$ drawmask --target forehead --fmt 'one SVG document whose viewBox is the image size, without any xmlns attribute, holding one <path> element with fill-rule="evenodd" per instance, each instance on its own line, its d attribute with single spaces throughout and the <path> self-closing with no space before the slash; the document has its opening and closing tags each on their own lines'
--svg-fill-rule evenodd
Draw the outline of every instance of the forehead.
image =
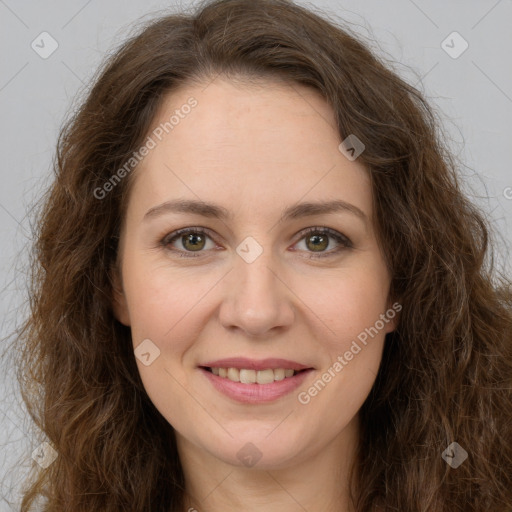
<svg viewBox="0 0 512 512">
<path fill-rule="evenodd" d="M 211 83 L 187 85 L 167 95 L 158 112 L 149 133 L 156 143 L 135 171 L 133 193 L 146 209 L 174 197 L 185 197 L 231 204 L 237 200 L 240 208 L 264 209 L 275 204 L 297 203 L 306 194 L 308 199 L 343 199 L 351 202 L 371 216 L 371 194 L 369 176 L 363 165 L 356 161 L 349 161 L 338 149 L 341 140 L 336 128 L 333 110 L 316 90 L 300 85 L 274 82 L 241 84 L 218 78 Z"/>
</svg>

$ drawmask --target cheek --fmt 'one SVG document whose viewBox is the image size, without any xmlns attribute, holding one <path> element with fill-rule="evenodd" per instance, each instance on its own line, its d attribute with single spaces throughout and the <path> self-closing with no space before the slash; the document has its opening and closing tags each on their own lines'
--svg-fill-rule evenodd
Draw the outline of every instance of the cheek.
<svg viewBox="0 0 512 512">
<path fill-rule="evenodd" d="M 222 303 L 222 297 L 212 298 L 217 295 L 214 290 L 222 273 L 203 270 L 199 267 L 174 271 L 159 265 L 150 265 L 146 262 L 126 258 L 123 272 L 127 279 L 124 283 L 130 314 L 133 342 L 135 347 L 143 340 L 149 338 L 157 344 L 161 351 L 177 357 L 193 345 L 193 340 L 199 337 L 209 315 L 213 314 L 211 300 Z M 377 262 L 373 261 L 365 265 L 356 266 L 330 274 L 324 273 L 323 278 L 308 273 L 292 279 L 294 291 L 304 305 L 303 314 L 298 316 L 299 323 L 309 316 L 311 325 L 316 324 L 321 331 L 317 333 L 316 342 L 321 350 L 332 358 L 349 350 L 352 341 L 365 336 L 366 332 L 371 329 L 386 310 L 388 285 L 385 272 Z"/>
<path fill-rule="evenodd" d="M 317 339 L 317 347 L 323 354 L 326 362 L 313 386 L 304 390 L 301 403 L 311 403 L 313 409 L 324 411 L 332 420 L 333 424 L 340 425 L 355 414 L 366 398 L 375 380 L 381 361 L 386 333 L 392 330 L 395 312 L 388 309 L 387 299 L 388 283 L 384 274 L 352 269 L 350 273 L 332 281 L 332 285 L 322 293 L 310 294 L 311 302 L 307 303 L 322 320 L 324 326 L 323 335 Z"/>
<path fill-rule="evenodd" d="M 190 374 L 184 361 L 189 362 L 191 351 L 203 328 L 206 302 L 201 300 L 213 285 L 209 278 L 195 278 L 185 272 L 170 272 L 161 266 L 150 269 L 127 262 L 126 269 L 125 292 L 128 298 L 128 305 L 130 312 L 132 339 L 138 369 L 145 390 L 154 405 L 173 427 L 184 430 L 190 429 L 188 417 L 201 417 L 201 410 L 188 391 Z M 150 353 L 149 361 L 139 358 L 136 353 Z"/>
<path fill-rule="evenodd" d="M 388 309 L 388 299 L 389 283 L 384 272 L 368 271 L 363 267 L 361 269 L 353 268 L 331 280 L 325 280 L 312 291 L 311 283 L 304 281 L 304 291 L 305 301 L 323 322 L 325 327 L 326 343 L 333 349 L 345 349 L 346 345 L 350 345 L 350 341 L 373 326 Z M 386 322 L 384 329 L 379 321 L 379 330 L 387 331 L 391 330 L 391 324 Z"/>
<path fill-rule="evenodd" d="M 191 322 L 190 318 L 196 316 L 200 308 L 201 302 L 215 284 L 215 277 L 212 273 L 201 275 L 197 269 L 172 271 L 161 265 L 151 265 L 146 262 L 131 261 L 127 260 L 125 269 L 125 293 L 127 297 L 134 345 L 146 338 L 159 340 L 159 345 L 162 350 L 169 350 L 169 340 L 172 340 L 172 350 L 177 351 L 182 345 L 179 334 L 185 324 L 189 333 L 187 337 L 193 339 L 191 329 L 201 329 L 201 321 Z"/>
</svg>

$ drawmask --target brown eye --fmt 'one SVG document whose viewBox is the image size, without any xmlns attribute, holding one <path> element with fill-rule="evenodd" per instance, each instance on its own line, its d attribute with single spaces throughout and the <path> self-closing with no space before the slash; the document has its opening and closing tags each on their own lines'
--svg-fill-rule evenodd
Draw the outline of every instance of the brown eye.
<svg viewBox="0 0 512 512">
<path fill-rule="evenodd" d="M 187 257 L 199 256 L 204 252 L 215 247 L 215 246 L 209 234 L 202 228 L 184 228 L 166 236 L 161 242 L 161 245 L 170 251 L 176 253 L 180 256 Z M 207 243 L 210 239 L 211 246 L 207 248 Z"/>
<path fill-rule="evenodd" d="M 195 251 L 199 251 L 204 248 L 205 244 L 205 239 L 204 235 L 196 233 L 192 233 L 185 235 L 181 236 L 181 240 L 184 247 L 188 250 Z"/>
<path fill-rule="evenodd" d="M 314 251 L 323 251 L 328 247 L 329 243 L 328 236 L 321 234 L 314 234 L 306 237 L 306 244 L 308 248 Z"/>
<path fill-rule="evenodd" d="M 317 228 L 313 227 L 314 228 L 309 228 L 303 232 L 303 236 L 299 243 L 301 243 L 304 239 L 305 252 L 310 254 L 308 258 L 317 258 L 334 256 L 344 250 L 353 248 L 353 245 L 350 239 L 338 232 L 330 228 L 321 227 Z M 331 240 L 335 240 L 335 246 L 329 250 L 325 250 L 331 245 Z"/>
</svg>

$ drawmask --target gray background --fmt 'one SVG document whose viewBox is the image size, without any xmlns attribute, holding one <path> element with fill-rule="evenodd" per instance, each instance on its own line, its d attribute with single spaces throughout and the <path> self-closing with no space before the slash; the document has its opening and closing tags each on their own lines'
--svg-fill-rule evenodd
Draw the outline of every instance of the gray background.
<svg viewBox="0 0 512 512">
<path fill-rule="evenodd" d="M 0 511 L 16 510 L 20 480 L 32 462 L 31 454 L 40 443 L 30 433 L 30 422 L 19 403 L 9 347 L 13 331 L 25 314 L 26 265 L 31 234 L 29 210 L 48 182 L 57 134 L 65 116 L 76 105 L 77 95 L 84 91 L 102 58 L 125 38 L 140 17 L 147 19 L 165 11 L 191 5 L 188 1 L 96 0 L 0 0 L 0 50 L 2 58 L 0 70 L 0 152 L 1 156 L 0 209 L 0 302 L 2 347 L 0 417 Z M 472 190 L 474 200 L 482 206 L 493 220 L 500 245 L 497 264 L 510 270 L 508 245 L 512 239 L 512 177 L 510 170 L 510 152 L 512 136 L 512 0 L 340 0 L 314 0 L 310 4 L 351 23 L 353 28 L 364 37 L 377 40 L 371 46 L 394 64 L 401 75 L 424 91 L 441 116 L 450 145 L 463 163 L 461 171 Z M 469 43 L 469 49 L 454 59 L 442 48 L 442 42 L 455 30 Z M 46 30 L 57 42 L 59 48 L 45 60 L 31 47 L 33 40 L 43 52 L 40 34 Z M 461 41 L 452 37 L 447 39 L 453 53 L 461 48 Z M 50 49 L 50 40 L 45 38 L 44 49 Z"/>
</svg>

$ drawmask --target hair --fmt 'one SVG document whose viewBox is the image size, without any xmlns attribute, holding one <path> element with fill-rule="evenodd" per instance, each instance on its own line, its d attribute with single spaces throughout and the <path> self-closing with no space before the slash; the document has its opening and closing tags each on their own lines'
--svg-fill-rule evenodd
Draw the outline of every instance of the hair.
<svg viewBox="0 0 512 512">
<path fill-rule="evenodd" d="M 284 0 L 221 0 L 204 2 L 191 13 L 171 14 L 146 23 L 106 60 L 79 109 L 65 122 L 59 137 L 54 164 L 55 178 L 41 201 L 31 266 L 30 314 L 20 329 L 18 373 L 22 396 L 32 419 L 59 456 L 44 470 L 35 464 L 23 490 L 22 512 L 44 497 L 44 512 L 182 511 L 185 484 L 173 429 L 148 398 L 137 370 L 129 328 L 116 321 L 111 304 L 120 229 L 133 176 L 121 180 L 100 200 L 96 193 L 133 155 L 146 138 L 160 106 L 169 93 L 192 82 L 204 83 L 221 74 L 233 80 L 276 80 L 305 85 L 319 92 L 332 108 L 341 140 L 354 133 L 366 146 L 359 158 L 371 177 L 376 233 L 391 275 L 390 295 L 403 306 L 396 330 L 386 336 L 382 362 L 374 385 L 360 411 L 361 427 L 357 461 L 351 476 L 353 507 L 359 512 L 376 510 L 506 512 L 512 511 L 512 294 L 508 278 L 494 265 L 491 223 L 463 191 L 454 155 L 445 145 L 438 116 L 420 91 L 406 82 L 349 29 L 337 25 L 312 10 Z M 455 470 L 440 455 L 454 441 L 468 452 L 468 459 Z"/>
</svg>

